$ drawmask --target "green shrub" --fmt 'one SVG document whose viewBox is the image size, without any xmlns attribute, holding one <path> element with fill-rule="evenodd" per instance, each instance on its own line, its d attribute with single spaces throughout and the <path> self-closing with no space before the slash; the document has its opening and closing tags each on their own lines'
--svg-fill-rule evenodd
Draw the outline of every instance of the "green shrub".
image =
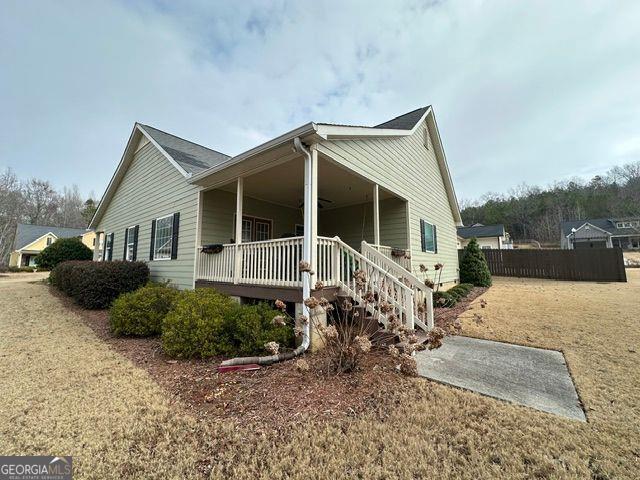
<svg viewBox="0 0 640 480">
<path fill-rule="evenodd" d="M 50 282 L 66 294 L 70 296 L 81 306 L 88 309 L 101 309 L 108 308 L 115 299 L 121 294 L 134 291 L 147 283 L 149 279 L 149 268 L 144 262 L 126 262 L 122 261 L 104 262 L 80 261 L 62 262 L 53 269 L 50 275 Z"/>
<path fill-rule="evenodd" d="M 182 292 L 173 307 L 164 320 L 162 328 L 162 342 L 164 350 L 168 355 L 181 358 L 242 355 L 265 354 L 264 344 L 270 341 L 276 341 L 283 346 L 292 346 L 294 337 L 291 327 L 273 325 L 272 320 L 279 312 L 265 303 L 251 306 L 247 305 L 239 305 L 228 297 L 210 289 L 199 289 L 194 291 Z"/>
<path fill-rule="evenodd" d="M 110 326 L 113 334 L 125 336 L 152 336 L 161 334 L 163 320 L 170 310 L 179 293 L 177 289 L 164 285 L 151 283 L 132 292 L 121 294 L 113 303 L 110 310 Z"/>
<path fill-rule="evenodd" d="M 39 269 L 52 269 L 64 261 L 79 260 L 91 260 L 93 256 L 93 252 L 78 238 L 62 238 L 57 240 L 43 250 L 35 259 L 37 265 Z"/>
<path fill-rule="evenodd" d="M 486 287 L 491 286 L 492 282 L 491 275 L 485 257 L 477 243 L 476 239 L 472 238 L 468 245 L 465 247 L 460 264 L 460 281 L 466 283 L 470 283 L 476 286 Z"/>
<path fill-rule="evenodd" d="M 173 307 L 164 319 L 162 329 L 162 341 L 163 349 L 169 356 L 184 358 L 199 357 L 203 358 L 227 353 L 231 344 L 224 331 L 224 321 L 238 305 L 229 297 L 221 294 L 211 289 L 199 289 L 191 291 L 184 291 L 176 300 Z"/>
<path fill-rule="evenodd" d="M 294 340 L 294 336 L 292 328 L 288 326 L 275 326 L 272 322 L 273 318 L 281 313 L 263 302 L 256 305 L 245 305 L 235 309 L 224 321 L 224 331 L 231 348 L 224 354 L 247 355 L 267 353 L 263 346 L 268 342 L 274 341 L 284 347 L 291 346 Z"/>
<path fill-rule="evenodd" d="M 435 307 L 452 307 L 457 303 L 457 299 L 453 296 L 447 291 L 438 291 L 433 293 L 433 299 Z"/>
</svg>

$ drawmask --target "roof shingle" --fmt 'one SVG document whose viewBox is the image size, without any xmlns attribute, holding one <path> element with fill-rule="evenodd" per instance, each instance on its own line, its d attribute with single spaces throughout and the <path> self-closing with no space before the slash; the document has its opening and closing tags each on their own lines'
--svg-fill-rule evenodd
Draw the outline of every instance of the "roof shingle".
<svg viewBox="0 0 640 480">
<path fill-rule="evenodd" d="M 52 233 L 59 238 L 69 238 L 83 235 L 88 230 L 80 228 L 73 228 L 49 226 L 26 224 L 17 224 L 16 233 L 14 241 L 14 250 L 18 250 L 28 245 L 39 238 L 48 233 Z"/>
</svg>

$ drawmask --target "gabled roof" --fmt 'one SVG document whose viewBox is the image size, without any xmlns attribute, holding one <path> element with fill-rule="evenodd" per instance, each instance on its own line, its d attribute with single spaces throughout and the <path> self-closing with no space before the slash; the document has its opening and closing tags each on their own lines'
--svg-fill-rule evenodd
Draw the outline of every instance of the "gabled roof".
<svg viewBox="0 0 640 480">
<path fill-rule="evenodd" d="M 140 128 L 146 133 L 176 162 L 187 172 L 192 174 L 196 174 L 214 166 L 222 163 L 230 158 L 228 155 L 222 153 L 197 144 L 147 125 L 139 124 Z"/>
<path fill-rule="evenodd" d="M 374 128 L 385 129 L 392 129 L 411 130 L 419 122 L 431 106 L 426 106 L 401 115 L 375 126 Z"/>
<path fill-rule="evenodd" d="M 608 233 L 611 235 L 632 235 L 640 233 L 640 229 L 632 227 L 622 228 L 617 228 L 616 223 L 623 220 L 630 221 L 636 221 L 640 220 L 640 217 L 624 217 L 624 219 L 615 219 L 603 218 L 568 221 L 562 222 L 561 227 L 562 233 L 565 237 L 572 233 L 572 228 L 578 229 L 587 223 Z"/>
<path fill-rule="evenodd" d="M 49 226 L 26 224 L 19 223 L 16 229 L 16 233 L 14 241 L 14 250 L 19 250 L 32 243 L 50 232 L 58 238 L 68 238 L 80 236 L 86 233 L 86 229 L 73 228 Z"/>
<path fill-rule="evenodd" d="M 474 237 L 479 238 L 494 237 L 505 236 L 505 229 L 503 224 L 497 224 L 495 225 L 477 225 L 466 227 L 457 227 L 457 235 L 462 238 L 469 239 Z"/>
</svg>

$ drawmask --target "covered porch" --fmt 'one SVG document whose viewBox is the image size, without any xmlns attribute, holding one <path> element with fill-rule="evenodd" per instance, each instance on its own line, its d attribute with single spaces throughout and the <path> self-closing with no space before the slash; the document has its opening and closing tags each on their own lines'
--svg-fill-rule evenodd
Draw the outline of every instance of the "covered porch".
<svg viewBox="0 0 640 480">
<path fill-rule="evenodd" d="M 395 260 L 407 269 L 411 269 L 409 246 L 408 205 L 405 200 L 346 169 L 316 151 L 312 160 L 313 178 L 305 182 L 305 158 L 298 156 L 248 175 L 241 176 L 201 192 L 198 225 L 199 236 L 196 280 L 252 285 L 270 285 L 276 287 L 302 287 L 302 278 L 298 270 L 300 260 L 308 260 L 316 271 L 316 280 L 330 286 L 338 282 L 334 246 L 337 237 L 350 248 L 361 253 L 363 242 Z M 313 252 L 308 259 L 304 256 L 304 244 L 307 237 Z"/>
</svg>

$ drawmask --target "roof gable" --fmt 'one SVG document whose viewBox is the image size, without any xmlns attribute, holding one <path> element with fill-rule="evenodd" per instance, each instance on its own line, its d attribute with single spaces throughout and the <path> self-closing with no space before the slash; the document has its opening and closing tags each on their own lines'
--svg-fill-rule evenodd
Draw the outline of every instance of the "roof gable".
<svg viewBox="0 0 640 480">
<path fill-rule="evenodd" d="M 14 250 L 19 250 L 33 243 L 37 240 L 50 233 L 59 238 L 67 238 L 81 236 L 86 232 L 86 229 L 73 228 L 49 226 L 26 224 L 17 224 L 16 233 L 14 241 Z"/>
<path fill-rule="evenodd" d="M 373 127 L 379 129 L 391 129 L 412 130 L 423 117 L 430 107 L 431 106 L 426 106 L 401 115 Z"/>
<path fill-rule="evenodd" d="M 209 168 L 223 163 L 231 157 L 220 152 L 208 148 L 152 127 L 145 125 L 139 124 L 139 126 L 150 138 L 153 142 L 176 162 L 185 171 L 189 174 L 197 174 Z"/>
</svg>

